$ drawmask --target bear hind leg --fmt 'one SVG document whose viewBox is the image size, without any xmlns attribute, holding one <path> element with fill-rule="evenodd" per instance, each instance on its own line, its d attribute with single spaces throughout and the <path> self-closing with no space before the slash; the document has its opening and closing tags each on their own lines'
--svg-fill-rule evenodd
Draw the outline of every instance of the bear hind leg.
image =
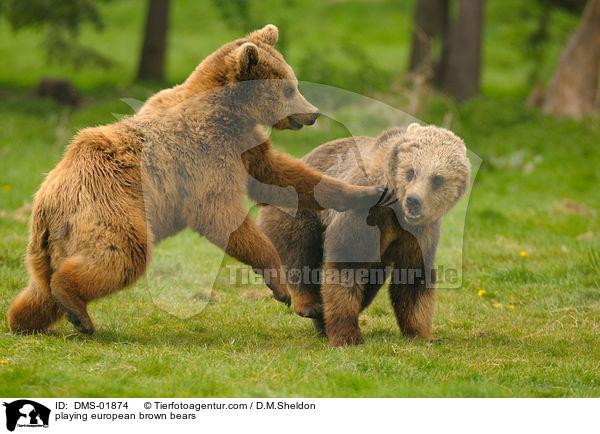
<svg viewBox="0 0 600 434">
<path fill-rule="evenodd" d="M 83 297 L 83 288 L 91 283 L 85 282 L 84 277 L 76 266 L 67 263 L 58 271 L 52 276 L 50 287 L 52 295 L 60 307 L 64 312 L 66 317 L 79 332 L 91 335 L 94 331 L 94 325 L 87 311 L 87 302 Z"/>
<path fill-rule="evenodd" d="M 312 320 L 315 331 L 321 336 L 323 337 L 327 337 L 326 328 L 324 317 L 320 317 L 322 318 L 313 318 Z"/>
<path fill-rule="evenodd" d="M 303 317 L 317 319 L 322 318 L 324 310 L 320 295 L 313 292 L 292 292 L 292 302 L 296 314 Z"/>
<path fill-rule="evenodd" d="M 66 317 L 78 331 L 87 334 L 94 334 L 94 325 L 87 311 L 87 303 L 93 300 L 108 295 L 125 287 L 134 282 L 145 270 L 146 258 L 143 254 L 138 255 L 140 260 L 132 260 L 131 257 L 138 257 L 128 253 L 128 257 L 113 257 L 110 264 L 105 258 L 95 261 L 88 261 L 81 257 L 73 257 L 66 259 L 60 267 L 52 276 L 50 283 L 51 294 L 65 314 Z"/>
<path fill-rule="evenodd" d="M 350 268 L 352 264 L 330 263 L 325 263 L 323 269 L 324 281 L 322 287 L 322 295 L 324 307 L 324 319 L 326 329 L 326 333 L 332 346 L 355 345 L 362 344 L 364 340 L 360 329 L 358 320 L 364 298 L 363 289 L 358 285 L 344 281 L 341 275 L 341 270 Z M 335 283 L 327 280 L 333 279 Z"/>
<path fill-rule="evenodd" d="M 7 313 L 8 324 L 11 332 L 24 334 L 45 332 L 49 326 L 60 318 L 63 313 L 53 297 L 49 293 L 49 291 L 42 289 L 36 280 L 33 277 L 27 288 L 21 292 L 11 306 Z"/>
</svg>

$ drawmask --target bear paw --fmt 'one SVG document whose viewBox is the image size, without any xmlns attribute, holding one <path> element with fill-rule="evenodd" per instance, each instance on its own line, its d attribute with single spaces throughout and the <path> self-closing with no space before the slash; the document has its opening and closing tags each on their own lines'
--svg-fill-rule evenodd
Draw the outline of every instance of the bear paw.
<svg viewBox="0 0 600 434">
<path fill-rule="evenodd" d="M 336 347 L 347 345 L 359 345 L 363 343 L 364 339 L 360 330 L 361 329 L 349 329 L 339 333 L 333 334 L 329 336 L 330 345 Z"/>
</svg>

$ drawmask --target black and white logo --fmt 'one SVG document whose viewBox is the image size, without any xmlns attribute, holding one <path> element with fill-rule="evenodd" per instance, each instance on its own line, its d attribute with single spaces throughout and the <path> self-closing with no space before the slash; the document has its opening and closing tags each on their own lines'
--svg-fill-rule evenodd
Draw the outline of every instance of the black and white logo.
<svg viewBox="0 0 600 434">
<path fill-rule="evenodd" d="M 17 400 L 10 403 L 2 403 L 6 408 L 6 427 L 10 432 L 14 431 L 16 427 L 23 428 L 32 428 L 43 427 L 47 428 L 49 423 L 49 418 L 51 410 L 43 405 L 31 400 Z"/>
</svg>

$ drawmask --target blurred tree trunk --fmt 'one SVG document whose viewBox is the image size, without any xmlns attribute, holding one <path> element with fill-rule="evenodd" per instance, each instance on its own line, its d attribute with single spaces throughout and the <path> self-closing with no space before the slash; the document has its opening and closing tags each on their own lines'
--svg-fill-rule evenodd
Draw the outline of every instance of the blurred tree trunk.
<svg viewBox="0 0 600 434">
<path fill-rule="evenodd" d="M 432 43 L 434 38 L 440 37 L 446 32 L 448 24 L 448 16 L 449 0 L 418 0 L 417 2 L 413 27 L 411 56 L 409 69 L 411 73 L 421 73 L 432 74 L 434 66 L 432 50 Z"/>
<path fill-rule="evenodd" d="M 137 77 L 138 80 L 151 80 L 164 81 L 165 77 L 165 60 L 168 26 L 169 0 L 148 0 L 148 9 L 144 39 Z"/>
<path fill-rule="evenodd" d="M 583 116 L 593 114 L 596 108 L 600 65 L 600 0 L 589 0 L 584 11 L 579 26 L 563 50 L 554 73 L 543 95 L 537 102 L 543 111 L 554 116 L 569 116 L 579 119 Z"/>
<path fill-rule="evenodd" d="M 466 100 L 477 95 L 479 91 L 481 59 L 481 47 L 484 13 L 484 0 L 458 0 L 458 15 L 451 25 L 443 39 L 442 56 L 437 76 L 439 84 L 445 92 L 461 101 Z"/>
</svg>

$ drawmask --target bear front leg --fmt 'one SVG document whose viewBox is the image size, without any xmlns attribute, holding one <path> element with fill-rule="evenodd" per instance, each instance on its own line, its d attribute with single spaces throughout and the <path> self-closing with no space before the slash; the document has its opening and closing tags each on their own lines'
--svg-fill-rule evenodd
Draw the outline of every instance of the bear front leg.
<svg viewBox="0 0 600 434">
<path fill-rule="evenodd" d="M 408 337 L 416 337 L 429 340 L 432 339 L 433 322 L 435 302 L 435 290 L 432 288 L 428 288 L 423 284 L 404 284 L 392 282 L 389 287 L 389 291 L 392 305 L 396 316 L 399 327 L 403 334 Z"/>
<path fill-rule="evenodd" d="M 198 215 L 189 223 L 190 227 L 206 237 L 210 241 L 221 248 L 228 254 L 241 262 L 251 266 L 253 271 L 263 276 L 266 284 L 272 291 L 275 299 L 289 306 L 291 305 L 291 298 L 287 288 L 285 274 L 278 253 L 273 245 L 247 214 L 246 210 L 240 206 L 230 205 L 232 209 L 221 208 L 213 209 L 214 213 L 208 213 L 202 217 Z"/>
<path fill-rule="evenodd" d="M 279 257 L 274 246 L 249 217 L 246 218 L 240 227 L 231 233 L 226 249 L 226 253 L 242 262 L 251 266 L 255 272 L 263 276 L 265 283 L 272 291 L 275 299 L 290 306 L 291 302 L 291 298 L 286 286 L 285 274 Z"/>
<path fill-rule="evenodd" d="M 435 260 L 438 242 L 440 235 L 441 223 L 438 221 L 416 235 L 403 231 L 400 239 L 389 247 L 388 253 L 395 266 L 389 288 L 391 302 L 401 331 L 406 337 L 416 337 L 428 340 L 432 339 L 433 322 L 435 303 L 435 283 L 436 279 Z"/>
<path fill-rule="evenodd" d="M 267 143 L 243 152 L 242 157 L 247 171 L 256 181 L 249 180 L 248 185 L 248 194 L 255 201 L 272 205 L 316 210 L 329 209 L 344 211 L 350 209 L 359 209 L 366 210 L 378 204 L 387 193 L 387 188 L 383 186 L 376 187 L 351 185 L 323 174 L 308 166 L 303 162 L 288 155 L 273 152 Z M 297 197 L 291 195 L 284 187 L 291 187 L 295 190 Z M 272 189 L 273 185 L 283 187 L 282 189 Z"/>
<path fill-rule="evenodd" d="M 359 285 L 355 285 L 352 278 L 348 278 L 347 274 L 349 274 L 347 264 L 339 263 L 326 263 L 323 267 L 323 280 L 321 295 L 323 300 L 324 312 L 325 331 L 332 346 L 354 345 L 363 344 L 364 340 L 358 322 L 359 315 L 362 307 L 363 297 L 362 289 Z"/>
</svg>

